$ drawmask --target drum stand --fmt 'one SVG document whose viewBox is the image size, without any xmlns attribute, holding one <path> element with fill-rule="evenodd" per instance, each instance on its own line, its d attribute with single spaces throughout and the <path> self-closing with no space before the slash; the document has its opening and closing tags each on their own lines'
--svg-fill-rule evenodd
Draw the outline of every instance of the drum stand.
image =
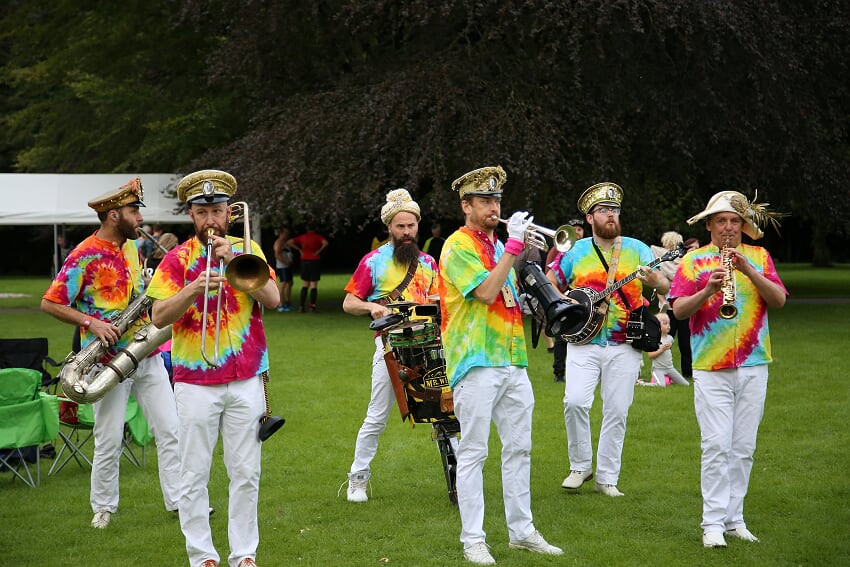
<svg viewBox="0 0 850 567">
<path fill-rule="evenodd" d="M 456 452 L 458 444 L 458 435 L 460 431 L 459 425 L 457 421 L 443 421 L 433 423 L 433 428 L 432 437 L 437 443 L 440 454 L 447 486 L 449 500 L 453 505 L 457 505 L 456 472 L 457 467 Z"/>
</svg>

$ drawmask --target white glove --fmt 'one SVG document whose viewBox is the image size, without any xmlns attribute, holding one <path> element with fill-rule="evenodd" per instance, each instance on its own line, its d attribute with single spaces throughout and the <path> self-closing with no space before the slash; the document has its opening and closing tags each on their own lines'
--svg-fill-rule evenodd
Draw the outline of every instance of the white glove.
<svg viewBox="0 0 850 567">
<path fill-rule="evenodd" d="M 518 211 L 513 213 L 507 224 L 507 230 L 509 238 L 516 239 L 522 242 L 525 240 L 525 234 L 533 219 L 526 211 Z"/>
</svg>

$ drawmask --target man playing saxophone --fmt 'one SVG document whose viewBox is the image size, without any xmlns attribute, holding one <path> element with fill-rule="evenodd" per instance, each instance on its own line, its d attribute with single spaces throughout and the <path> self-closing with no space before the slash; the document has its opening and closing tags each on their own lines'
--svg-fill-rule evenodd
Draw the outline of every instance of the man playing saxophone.
<svg viewBox="0 0 850 567">
<path fill-rule="evenodd" d="M 220 557 L 213 543 L 208 514 L 209 499 L 208 486 L 214 450 L 220 434 L 229 480 L 228 530 L 230 549 L 227 564 L 240 567 L 254 567 L 259 542 L 258 507 L 261 461 L 261 443 L 258 433 L 258 421 L 266 411 L 262 378 L 269 368 L 268 354 L 261 307 L 272 309 L 278 306 L 280 298 L 274 273 L 262 256 L 252 256 L 251 249 L 260 252 L 259 244 L 226 235 L 231 216 L 228 200 L 237 190 L 236 180 L 228 173 L 216 170 L 202 170 L 186 176 L 177 185 L 177 197 L 188 205 L 188 213 L 194 224 L 195 236 L 170 251 L 159 264 L 147 292 L 154 301 L 152 316 L 157 327 L 173 324 L 172 364 L 181 435 L 181 494 L 180 519 L 190 565 L 194 567 L 218 567 Z M 230 270 L 225 274 L 219 273 L 223 266 L 237 267 L 253 260 L 259 268 L 253 271 L 257 285 L 241 291 L 230 279 Z"/>
<path fill-rule="evenodd" d="M 143 280 L 136 238 L 142 215 L 139 208 L 144 206 L 141 181 L 137 178 L 125 185 L 89 201 L 88 206 L 95 210 L 100 221 L 100 228 L 78 245 L 68 256 L 56 278 L 43 296 L 41 310 L 62 321 L 80 327 L 82 347 L 99 340 L 105 350 L 104 363 L 119 349 L 129 345 L 134 332 L 149 322 L 141 317 L 122 337 L 109 319 L 127 308 L 134 296 L 143 292 Z M 91 477 L 90 500 L 94 515 L 91 525 L 96 528 L 106 528 L 119 503 L 119 470 L 125 414 L 129 395 L 133 395 L 141 407 L 156 441 L 161 486 L 166 510 L 177 510 L 179 502 L 179 475 L 178 426 L 175 402 L 165 367 L 159 352 L 155 352 L 140 362 L 133 375 L 113 388 L 100 400 L 93 404 L 94 416 L 94 456 Z M 90 372 L 95 373 L 102 367 L 98 363 Z"/>
<path fill-rule="evenodd" d="M 690 319 L 696 417 L 701 431 L 701 477 L 703 546 L 708 547 L 727 547 L 724 535 L 752 542 L 759 541 L 748 529 L 743 516 L 743 502 L 747 493 L 758 429 L 763 414 L 768 378 L 767 366 L 772 360 L 767 310 L 784 306 L 787 292 L 776 271 L 770 255 L 764 248 L 741 243 L 742 232 L 755 241 L 763 235 L 760 225 L 768 221 L 775 225 L 778 214 L 768 212 L 764 205 L 751 203 L 740 192 L 724 191 L 714 195 L 704 210 L 687 221 L 690 225 L 703 220 L 712 240 L 708 244 L 687 254 L 679 266 L 668 297 L 677 319 Z"/>
</svg>

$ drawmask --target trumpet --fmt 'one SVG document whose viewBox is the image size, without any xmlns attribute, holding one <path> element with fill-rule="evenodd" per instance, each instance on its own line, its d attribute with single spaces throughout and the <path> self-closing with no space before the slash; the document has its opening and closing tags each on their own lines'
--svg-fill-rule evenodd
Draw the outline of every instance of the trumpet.
<svg viewBox="0 0 850 567">
<path fill-rule="evenodd" d="M 525 245 L 534 247 L 544 252 L 548 251 L 548 246 L 544 237 L 552 238 L 557 252 L 564 253 L 571 249 L 574 243 L 578 240 L 578 236 L 573 226 L 569 225 L 563 225 L 555 230 L 538 225 L 532 224 L 528 225 L 524 237 Z M 507 225 L 509 220 L 498 218 L 499 222 Z"/>
<path fill-rule="evenodd" d="M 219 258 L 218 269 L 218 274 L 224 274 L 229 285 L 235 289 L 247 293 L 255 292 L 262 288 L 269 280 L 269 271 L 268 264 L 259 256 L 252 253 L 252 243 L 250 235 L 249 212 L 248 204 L 244 201 L 231 204 L 228 222 L 232 222 L 240 217 L 244 217 L 243 253 L 233 257 L 225 269 L 224 260 Z M 208 356 L 206 347 L 207 331 L 207 316 L 209 312 L 210 278 L 213 260 L 213 244 L 211 238 L 216 230 L 208 227 L 206 249 L 207 261 L 203 308 L 203 322 L 201 352 L 202 356 L 209 366 L 218 367 L 221 323 L 221 308 L 222 294 L 219 286 L 216 295 L 215 338 L 213 359 Z"/>
</svg>

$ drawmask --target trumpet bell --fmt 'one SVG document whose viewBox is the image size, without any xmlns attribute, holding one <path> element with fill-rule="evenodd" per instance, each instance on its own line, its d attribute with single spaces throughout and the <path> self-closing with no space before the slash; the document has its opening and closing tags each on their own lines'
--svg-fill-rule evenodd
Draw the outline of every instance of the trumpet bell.
<svg viewBox="0 0 850 567">
<path fill-rule="evenodd" d="M 570 225 L 563 225 L 555 231 L 553 238 L 554 245 L 557 251 L 561 253 L 564 253 L 571 249 L 574 244 L 579 240 L 578 235 L 574 227 Z"/>
<path fill-rule="evenodd" d="M 228 282 L 233 288 L 246 293 L 251 293 L 260 290 L 270 279 L 268 264 L 261 257 L 252 254 L 246 253 L 234 257 L 228 265 L 225 271 L 225 276 Z"/>
</svg>

